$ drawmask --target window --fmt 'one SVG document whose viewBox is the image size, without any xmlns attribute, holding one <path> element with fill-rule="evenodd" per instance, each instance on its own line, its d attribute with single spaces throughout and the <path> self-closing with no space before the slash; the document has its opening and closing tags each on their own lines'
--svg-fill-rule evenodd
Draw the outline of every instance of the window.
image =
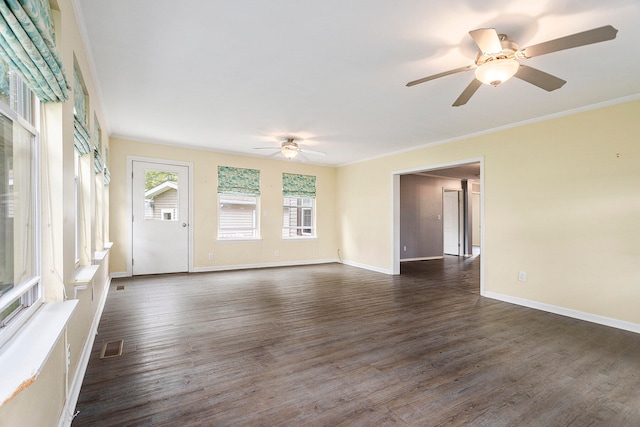
<svg viewBox="0 0 640 427">
<path fill-rule="evenodd" d="M 26 129 L 3 114 L 0 114 L 0 324 L 0 333 L 12 321 L 21 317 L 41 299 L 37 264 L 36 231 L 37 218 L 36 213 L 36 149 L 34 131 Z M 8 334 L 0 334 L 0 344 L 8 339 Z"/>
<path fill-rule="evenodd" d="M 37 162 L 36 131 L 32 125 L 33 117 L 33 97 L 30 91 L 17 75 L 10 70 L 4 61 L 0 60 L 0 346 L 12 335 L 7 331 L 9 324 L 18 326 L 36 307 L 41 298 L 41 294 L 36 241 L 38 220 L 37 211 Z M 15 120 L 16 115 L 25 120 Z"/>
<path fill-rule="evenodd" d="M 254 239 L 259 238 L 259 218 L 260 170 L 221 166 L 218 169 L 218 199 L 219 203 L 218 216 L 218 239 L 223 240 Z"/>
<path fill-rule="evenodd" d="M 303 237 L 315 237 L 315 228 L 313 219 L 314 213 L 314 199 L 310 198 L 304 198 L 284 197 L 283 222 L 282 238 Z"/>
<path fill-rule="evenodd" d="M 316 237 L 315 215 L 316 177 L 313 176 L 283 173 L 283 221 L 282 238 Z"/>
</svg>

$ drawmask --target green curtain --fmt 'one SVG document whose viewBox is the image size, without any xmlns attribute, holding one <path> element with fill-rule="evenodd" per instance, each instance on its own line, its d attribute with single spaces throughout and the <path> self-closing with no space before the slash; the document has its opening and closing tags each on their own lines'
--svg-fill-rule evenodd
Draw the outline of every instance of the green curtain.
<svg viewBox="0 0 640 427">
<path fill-rule="evenodd" d="M 229 194 L 258 196 L 260 193 L 260 171 L 255 169 L 238 168 L 223 166 L 218 166 L 218 193 Z"/>
<path fill-rule="evenodd" d="M 105 165 L 104 170 L 104 185 L 108 185 L 110 182 L 110 172 L 109 170 Z"/>
<path fill-rule="evenodd" d="M 316 198 L 316 177 L 314 176 L 294 174 L 283 173 L 283 197 L 299 197 Z"/>
<path fill-rule="evenodd" d="M 61 102 L 67 100 L 69 88 L 61 60 L 56 49 L 50 5 L 48 0 L 6 0 L 0 3 L 0 55 L 22 79 L 42 102 Z"/>
</svg>

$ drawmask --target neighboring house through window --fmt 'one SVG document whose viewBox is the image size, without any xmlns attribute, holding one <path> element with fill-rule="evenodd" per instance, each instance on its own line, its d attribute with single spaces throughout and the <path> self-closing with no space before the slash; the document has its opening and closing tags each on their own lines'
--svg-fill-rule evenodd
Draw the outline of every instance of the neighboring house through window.
<svg viewBox="0 0 640 427">
<path fill-rule="evenodd" d="M 260 237 L 259 230 L 259 217 L 258 213 L 260 189 L 260 170 L 221 166 L 218 169 L 218 197 L 219 201 L 218 218 L 218 239 L 227 240 L 256 239 Z"/>
</svg>

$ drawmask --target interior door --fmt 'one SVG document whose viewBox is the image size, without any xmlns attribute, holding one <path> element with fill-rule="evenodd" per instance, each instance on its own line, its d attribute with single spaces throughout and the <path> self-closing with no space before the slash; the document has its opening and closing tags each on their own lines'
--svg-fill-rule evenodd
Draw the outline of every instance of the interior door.
<svg viewBox="0 0 640 427">
<path fill-rule="evenodd" d="M 189 166 L 168 163 L 132 160 L 132 274 L 136 275 L 187 272 L 189 268 Z"/>
<path fill-rule="evenodd" d="M 460 256 L 460 207 L 459 209 L 460 192 L 456 190 L 444 190 L 443 195 L 443 250 L 444 254 L 455 255 Z"/>
</svg>

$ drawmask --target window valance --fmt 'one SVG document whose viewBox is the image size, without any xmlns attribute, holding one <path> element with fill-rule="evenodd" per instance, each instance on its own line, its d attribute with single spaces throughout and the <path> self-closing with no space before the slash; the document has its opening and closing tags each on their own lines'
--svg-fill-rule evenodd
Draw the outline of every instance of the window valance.
<svg viewBox="0 0 640 427">
<path fill-rule="evenodd" d="M 95 173 L 96 175 L 102 173 L 104 169 L 104 163 L 101 155 L 97 149 L 98 148 L 94 149 L 94 161 Z"/>
<path fill-rule="evenodd" d="M 76 116 L 74 119 L 74 147 L 77 152 L 81 155 L 88 154 L 91 152 L 91 143 L 89 133 L 85 126 L 79 121 Z"/>
<path fill-rule="evenodd" d="M 0 55 L 9 65 L 11 69 L 17 73 L 42 102 L 61 102 L 67 100 L 69 87 L 60 58 L 55 47 L 55 41 L 49 0 L 7 0 L 0 3 Z"/>
<path fill-rule="evenodd" d="M 104 185 L 109 185 L 110 181 L 110 172 L 109 170 L 105 165 L 104 170 Z"/>
<path fill-rule="evenodd" d="M 258 196 L 260 193 L 260 171 L 256 169 L 239 168 L 223 166 L 218 166 L 218 193 L 226 194 L 247 195 L 251 195 Z"/>
<path fill-rule="evenodd" d="M 303 197 L 316 198 L 316 177 L 314 176 L 294 174 L 283 173 L 283 197 Z"/>
</svg>

